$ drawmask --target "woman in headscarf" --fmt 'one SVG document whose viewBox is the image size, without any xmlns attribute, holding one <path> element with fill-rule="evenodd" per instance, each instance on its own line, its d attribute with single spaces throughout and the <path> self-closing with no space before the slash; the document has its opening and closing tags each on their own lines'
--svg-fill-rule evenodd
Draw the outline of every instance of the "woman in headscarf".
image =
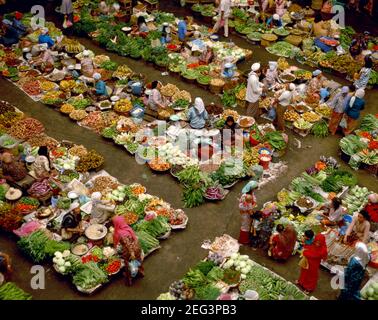
<svg viewBox="0 0 378 320">
<path fill-rule="evenodd" d="M 301 267 L 301 271 L 299 279 L 297 284 L 304 289 L 306 293 L 313 292 L 316 288 L 318 280 L 319 274 L 319 270 L 321 261 L 326 259 L 328 253 L 325 236 L 321 234 L 317 234 L 312 244 L 304 245 L 304 249 L 302 254 L 304 258 L 307 263 Z"/>
<path fill-rule="evenodd" d="M 287 89 L 282 92 L 279 96 L 276 101 L 277 105 L 277 109 L 276 111 L 277 115 L 276 119 L 277 125 L 278 130 L 285 132 L 285 124 L 284 115 L 288 107 L 292 102 L 293 97 L 293 93 L 296 88 L 296 86 L 292 83 L 290 83 L 287 87 Z"/>
<path fill-rule="evenodd" d="M 365 89 L 369 81 L 372 71 L 373 66 L 373 62 L 370 56 L 366 56 L 365 59 L 365 63 L 364 67 L 360 70 L 359 74 L 356 74 L 354 84 L 357 90 L 358 89 Z"/>
<path fill-rule="evenodd" d="M 347 230 L 344 237 L 344 243 L 352 244 L 357 241 L 362 241 L 360 242 L 368 243 L 369 239 L 370 225 L 370 217 L 368 213 L 364 210 L 362 210 L 358 215 L 357 217 L 354 217 Z"/>
<path fill-rule="evenodd" d="M 83 76 L 88 78 L 92 78 L 94 71 L 94 67 L 93 60 L 90 56 L 90 51 L 88 50 L 84 50 L 83 53 L 83 58 L 80 63 L 81 65 L 81 72 Z"/>
<path fill-rule="evenodd" d="M 339 124 L 344 114 L 347 104 L 349 100 L 349 90 L 348 86 L 345 86 L 341 88 L 341 89 L 328 104 L 333 110 L 329 123 L 329 130 L 332 135 L 335 135 L 337 130 L 339 126 Z"/>
<path fill-rule="evenodd" d="M 307 88 L 307 95 L 314 98 L 312 99 L 314 100 L 318 100 L 315 102 L 318 102 L 320 98 L 320 96 L 319 94 L 322 87 L 323 82 L 322 75 L 322 71 L 320 70 L 315 70 L 313 73 L 313 77 L 309 82 Z"/>
<path fill-rule="evenodd" d="M 222 148 L 226 145 L 231 146 L 235 145 L 235 141 L 236 129 L 240 128 L 239 127 L 232 116 L 228 116 L 226 120 L 225 124 L 222 130 L 222 133 L 221 137 L 222 141 Z"/>
<path fill-rule="evenodd" d="M 297 234 L 295 230 L 291 224 L 287 225 L 286 228 L 283 225 L 279 224 L 276 228 L 277 233 L 273 234 L 270 240 L 270 253 L 272 258 L 278 260 L 286 260 L 292 255 L 297 239 Z"/>
<path fill-rule="evenodd" d="M 348 135 L 353 132 L 357 125 L 357 122 L 360 116 L 360 112 L 365 108 L 365 100 L 363 99 L 365 95 L 365 91 L 362 89 L 358 89 L 355 93 L 350 99 L 348 104 L 347 105 L 345 111 L 346 116 L 347 114 L 347 126 L 343 134 Z"/>
<path fill-rule="evenodd" d="M 51 169 L 50 165 L 49 152 L 47 147 L 45 146 L 40 146 L 38 150 L 38 155 L 35 159 L 34 163 L 32 164 L 32 168 L 35 176 L 36 178 L 41 179 L 46 178 L 50 176 L 50 169 Z"/>
<path fill-rule="evenodd" d="M 137 277 L 137 275 L 144 276 L 144 269 L 142 265 L 143 260 L 142 251 L 140 246 L 139 241 L 135 234 L 133 230 L 126 222 L 123 216 L 115 216 L 112 220 L 114 226 L 113 243 L 114 247 L 120 251 L 125 264 L 125 268 L 124 275 L 126 284 L 130 286 L 133 278 Z"/>
<path fill-rule="evenodd" d="M 278 72 L 277 67 L 278 65 L 276 61 L 269 61 L 269 67 L 267 71 L 266 70 L 265 78 L 263 81 L 265 87 L 269 89 L 275 85 L 278 80 Z"/>
<path fill-rule="evenodd" d="M 189 109 L 188 118 L 189 123 L 192 129 L 201 129 L 205 128 L 206 120 L 208 120 L 208 114 L 205 108 L 204 102 L 201 98 L 197 97 L 194 102 L 194 106 Z"/>
<path fill-rule="evenodd" d="M 259 81 L 259 77 L 261 73 L 260 70 L 261 66 L 260 63 L 254 63 L 251 67 L 251 71 L 249 74 L 247 83 L 246 96 L 245 100 L 247 101 L 247 115 L 257 118 L 259 115 L 259 100 L 263 92 L 264 84 Z"/>
<path fill-rule="evenodd" d="M 344 286 L 338 298 L 340 300 L 360 300 L 360 290 L 361 284 L 365 274 L 366 268 L 370 260 L 370 256 L 366 244 L 358 242 L 355 247 L 355 253 L 351 257 L 349 261 L 348 265 L 344 272 Z"/>
<path fill-rule="evenodd" d="M 242 190 L 242 195 L 239 200 L 239 207 L 241 218 L 241 224 L 239 238 L 239 243 L 246 245 L 250 243 L 250 233 L 252 220 L 252 216 L 257 205 L 256 198 L 253 191 L 257 188 L 258 184 L 256 181 L 251 181 L 246 184 Z"/>
</svg>

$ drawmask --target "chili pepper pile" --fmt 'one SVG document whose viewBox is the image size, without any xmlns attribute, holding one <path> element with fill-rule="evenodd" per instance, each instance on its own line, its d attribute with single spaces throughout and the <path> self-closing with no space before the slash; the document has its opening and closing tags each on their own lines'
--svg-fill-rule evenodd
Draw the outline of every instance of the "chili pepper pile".
<svg viewBox="0 0 378 320">
<path fill-rule="evenodd" d="M 9 134 L 14 137 L 21 139 L 27 139 L 39 134 L 41 134 L 45 129 L 42 123 L 39 121 L 33 118 L 26 118 L 19 121 L 14 125 L 10 128 Z"/>
</svg>

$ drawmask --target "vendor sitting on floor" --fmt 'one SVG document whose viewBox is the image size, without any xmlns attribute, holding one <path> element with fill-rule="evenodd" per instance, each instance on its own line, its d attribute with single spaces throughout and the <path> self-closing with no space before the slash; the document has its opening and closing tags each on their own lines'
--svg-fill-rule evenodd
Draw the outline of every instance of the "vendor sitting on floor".
<svg viewBox="0 0 378 320">
<path fill-rule="evenodd" d="M 54 62 L 55 62 L 50 50 L 48 48 L 48 44 L 44 44 L 40 46 L 40 55 L 32 60 L 33 65 L 37 67 L 39 67 L 42 72 L 50 72 L 53 70 L 54 66 Z"/>
<path fill-rule="evenodd" d="M 222 136 L 221 134 L 222 144 L 221 146 L 223 150 L 224 145 L 230 146 L 234 146 L 235 144 L 236 135 L 236 131 L 239 127 L 239 125 L 235 122 L 234 117 L 230 116 L 228 116 L 226 120 L 225 124 L 222 130 Z"/>
<path fill-rule="evenodd" d="M 278 14 L 275 14 L 269 18 L 268 19 L 266 23 L 268 28 L 278 28 L 283 26 L 282 20 Z"/>
<path fill-rule="evenodd" d="M 84 50 L 82 54 L 83 55 L 83 59 L 81 61 L 81 72 L 83 77 L 85 77 L 85 79 L 83 80 L 89 79 L 93 77 L 94 69 L 93 59 L 90 56 L 90 51 L 88 50 Z"/>
<path fill-rule="evenodd" d="M 377 223 L 378 221 L 378 194 L 376 193 L 372 194 L 371 193 L 368 197 L 368 203 L 365 207 L 364 210 L 368 213 L 370 217 L 370 221 Z"/>
<path fill-rule="evenodd" d="M 163 45 L 167 44 L 171 42 L 171 30 L 168 23 L 163 23 L 162 31 L 162 35 L 160 40 L 162 45 Z"/>
<path fill-rule="evenodd" d="M 357 241 L 361 241 L 365 243 L 366 245 L 369 241 L 370 223 L 370 217 L 368 213 L 364 210 L 362 210 L 358 215 L 357 217 L 354 217 L 352 222 L 349 226 L 344 237 L 344 243 L 352 245 Z"/>
<path fill-rule="evenodd" d="M 5 152 L 2 155 L 1 159 L 2 163 L 1 165 L 3 178 L 11 182 L 15 182 L 23 180 L 27 175 L 27 171 L 24 163 L 15 158 L 11 153 Z"/>
<path fill-rule="evenodd" d="M 146 23 L 144 16 L 139 16 L 137 20 L 137 24 L 134 28 L 134 30 L 130 33 L 133 35 L 138 35 L 144 37 L 146 36 L 149 31 L 149 29 Z"/>
<path fill-rule="evenodd" d="M 66 76 L 75 80 L 77 80 L 78 79 L 80 75 L 78 71 L 74 69 L 76 68 L 75 67 L 74 65 L 70 65 L 66 68 L 65 73 L 66 71 Z"/>
<path fill-rule="evenodd" d="M 19 35 L 17 31 L 17 29 L 12 26 L 12 22 L 6 19 L 5 18 L 2 22 L 2 36 L 0 36 L 0 44 L 1 44 L 7 47 L 11 47 L 13 45 L 18 43 L 19 41 Z"/>
<path fill-rule="evenodd" d="M 97 97 L 99 100 L 103 100 L 107 98 L 108 96 L 107 88 L 106 83 L 102 80 L 101 79 L 101 74 L 99 73 L 94 73 L 93 77 L 95 81 L 95 93 Z"/>
<path fill-rule="evenodd" d="M 64 215 L 62 222 L 61 237 L 62 235 L 63 240 L 69 240 L 75 237 L 82 235 L 89 224 L 89 222 L 84 219 L 82 219 L 80 208 L 77 208 Z"/>
<path fill-rule="evenodd" d="M 205 108 L 203 100 L 201 98 L 197 97 L 195 100 L 194 106 L 189 109 L 188 116 L 189 123 L 192 129 L 202 129 L 204 128 L 206 124 L 206 120 L 208 120 L 208 114 Z"/>
<path fill-rule="evenodd" d="M 40 146 L 38 150 L 38 155 L 32 165 L 32 170 L 33 174 L 37 179 L 41 179 L 49 177 L 50 173 L 50 167 L 49 152 L 47 147 L 45 146 Z"/>
<path fill-rule="evenodd" d="M 289 224 L 285 228 L 282 224 L 278 224 L 276 228 L 276 232 L 272 235 L 269 242 L 270 246 L 268 253 L 268 255 L 277 260 L 287 260 L 293 253 L 297 239 L 297 234 L 293 226 Z"/>
<path fill-rule="evenodd" d="M 16 11 L 14 15 L 13 22 L 13 26 L 17 31 L 20 37 L 21 37 L 26 34 L 27 28 L 21 21 L 23 14 L 17 11 Z"/>
<path fill-rule="evenodd" d="M 214 58 L 214 54 L 212 48 L 208 46 L 206 46 L 205 50 L 202 52 L 199 58 L 199 63 L 205 65 L 206 65 L 210 64 L 213 58 Z"/>
<path fill-rule="evenodd" d="M 151 93 L 149 94 L 148 101 L 148 106 L 152 111 L 156 112 L 160 109 L 164 109 L 166 108 L 164 104 L 163 105 L 163 100 L 160 92 L 161 84 L 159 81 L 156 80 L 152 82 L 151 87 Z"/>
<path fill-rule="evenodd" d="M 328 226 L 334 226 L 342 222 L 343 220 L 344 215 L 346 212 L 345 208 L 342 205 L 342 201 L 338 197 L 334 197 L 329 203 L 321 208 L 322 211 L 323 209 L 323 220 L 321 220 L 321 224 Z"/>
<path fill-rule="evenodd" d="M 45 27 L 41 29 L 41 34 L 38 39 L 38 43 L 41 44 L 45 43 L 48 45 L 48 49 L 49 48 L 53 47 L 55 43 L 53 39 L 49 36 L 49 32 L 48 28 Z"/>
<path fill-rule="evenodd" d="M 178 35 L 179 41 L 184 42 L 187 38 L 189 36 L 193 34 L 193 32 L 188 32 L 187 28 L 189 21 L 189 17 L 187 16 L 183 19 L 179 20 L 178 25 Z"/>
</svg>

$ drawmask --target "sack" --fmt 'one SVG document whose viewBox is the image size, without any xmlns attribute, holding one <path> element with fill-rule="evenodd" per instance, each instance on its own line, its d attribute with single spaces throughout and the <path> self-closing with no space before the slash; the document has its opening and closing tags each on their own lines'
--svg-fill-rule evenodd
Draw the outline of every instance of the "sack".
<svg viewBox="0 0 378 320">
<path fill-rule="evenodd" d="M 300 260 L 298 264 L 301 268 L 305 269 L 309 269 L 309 266 L 307 258 L 304 255 Z"/>
</svg>

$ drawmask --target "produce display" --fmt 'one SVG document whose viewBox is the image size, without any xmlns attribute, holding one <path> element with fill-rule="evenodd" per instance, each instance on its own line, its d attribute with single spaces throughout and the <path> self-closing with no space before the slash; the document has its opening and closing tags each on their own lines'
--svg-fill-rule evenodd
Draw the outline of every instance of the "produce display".
<svg viewBox="0 0 378 320">
<path fill-rule="evenodd" d="M 0 286 L 0 300 L 31 300 L 32 296 L 28 293 L 27 293 L 17 286 L 14 282 L 8 282 Z"/>
</svg>

